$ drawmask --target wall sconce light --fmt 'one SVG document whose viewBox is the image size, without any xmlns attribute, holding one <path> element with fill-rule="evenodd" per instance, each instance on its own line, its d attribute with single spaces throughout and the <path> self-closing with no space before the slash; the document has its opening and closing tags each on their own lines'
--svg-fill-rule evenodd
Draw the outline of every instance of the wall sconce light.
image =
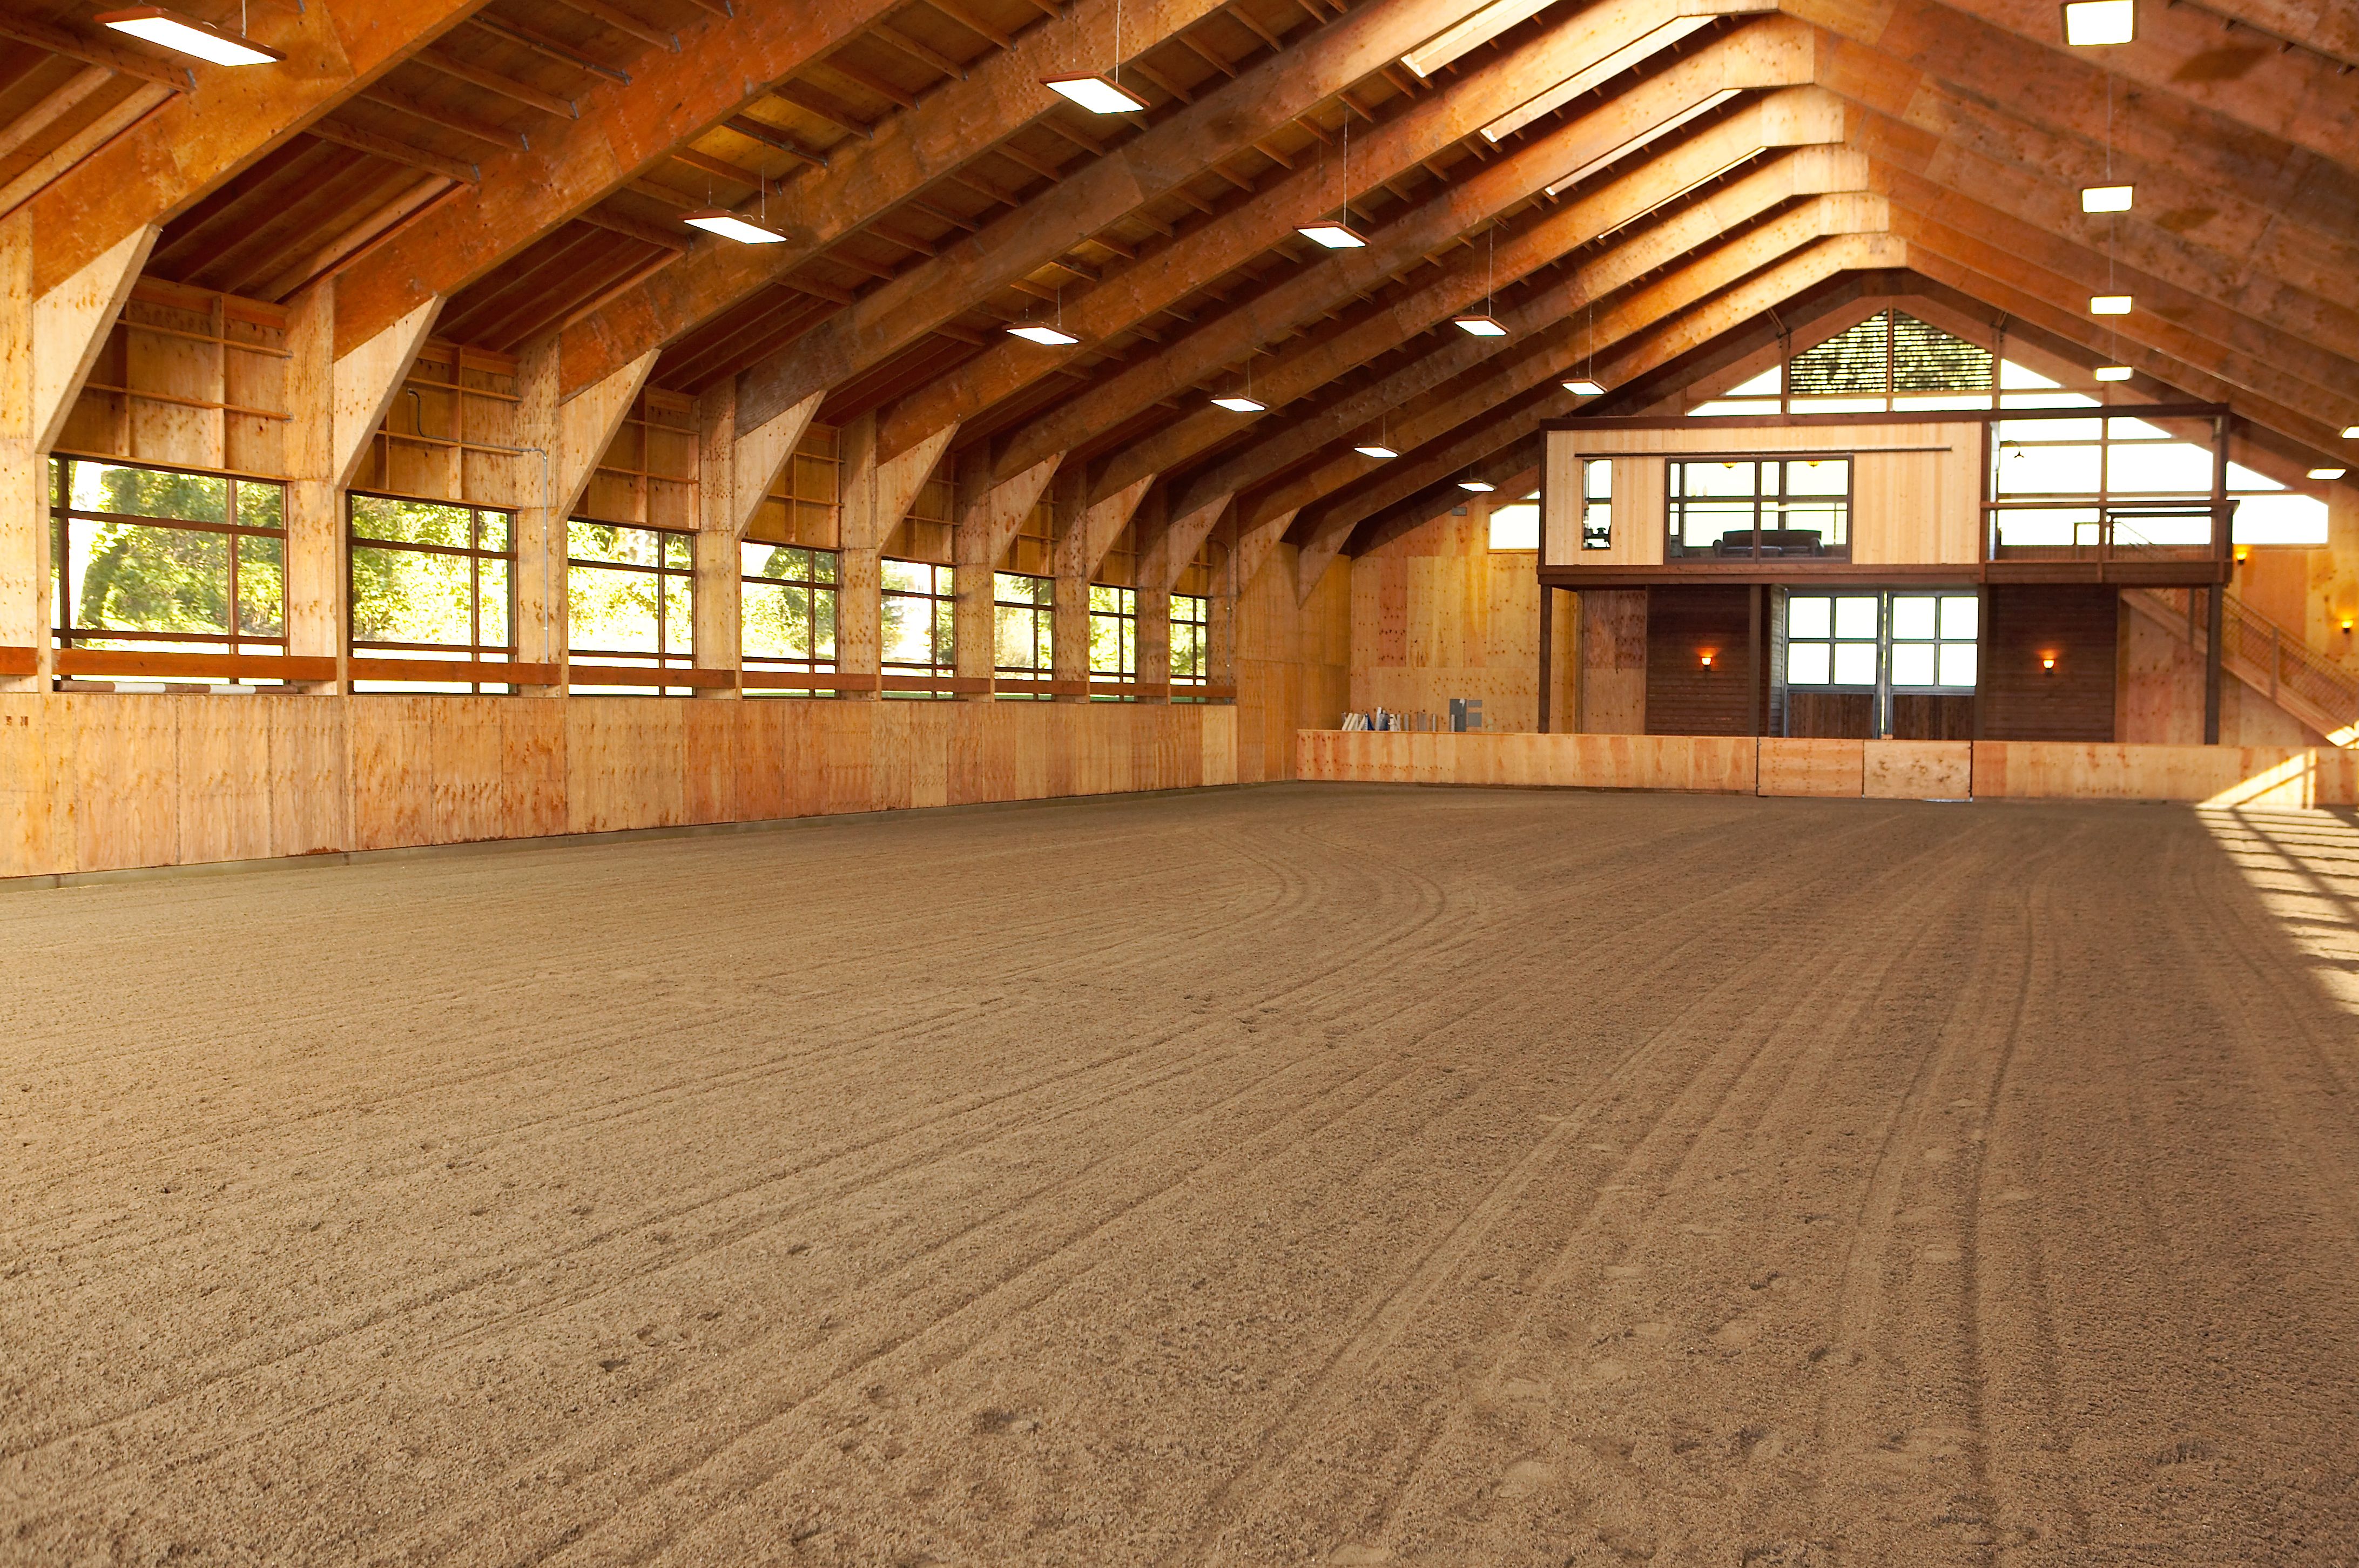
<svg viewBox="0 0 2359 1568">
<path fill-rule="evenodd" d="M 2041 665 L 2044 673 L 2053 674 L 2056 665 L 2056 658 L 2054 654 L 2045 654 L 2041 655 Z"/>
<path fill-rule="evenodd" d="M 2353 617 L 2346 615 L 2340 620 L 2340 628 L 2346 635 L 2353 633 L 2354 624 Z"/>
<path fill-rule="evenodd" d="M 2234 552 L 2234 562 L 2239 565 L 2245 564 L 2248 557 L 2248 549 L 2244 546 L 2238 546 Z"/>
<path fill-rule="evenodd" d="M 1715 655 L 1712 653 L 1707 652 L 1701 654 L 1701 664 L 1703 668 L 1709 669 L 1712 666 Z"/>
</svg>

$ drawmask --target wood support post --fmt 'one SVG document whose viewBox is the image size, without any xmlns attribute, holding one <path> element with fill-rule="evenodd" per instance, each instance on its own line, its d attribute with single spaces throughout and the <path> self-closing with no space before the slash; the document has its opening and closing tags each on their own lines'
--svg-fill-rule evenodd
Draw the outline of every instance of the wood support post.
<svg viewBox="0 0 2359 1568">
<path fill-rule="evenodd" d="M 919 445 L 892 458 L 879 461 L 875 415 L 869 413 L 851 421 L 840 430 L 838 668 L 844 675 L 875 675 L 882 672 L 881 548 L 908 510 L 956 433 L 955 426 L 937 432 Z M 850 697 L 873 697 L 876 693 L 846 693 Z"/>
<path fill-rule="evenodd" d="M 815 414 L 821 398 L 812 396 L 747 429 L 739 428 L 735 383 L 728 380 L 699 398 L 699 526 L 695 543 L 694 661 L 700 669 L 742 669 L 741 612 L 742 546 L 750 525 Z M 738 687 L 701 687 L 698 696 L 734 698 Z"/>
<path fill-rule="evenodd" d="M 0 679 L 0 690 L 46 690 L 54 673 L 48 456 L 160 231 L 153 223 L 136 228 L 47 291 L 36 294 L 36 234 L 33 210 L 22 207 L 0 224 L 0 645 L 35 649 L 35 674 Z"/>
<path fill-rule="evenodd" d="M 523 492 L 536 500 L 517 511 L 515 523 L 517 659 L 564 665 L 569 651 L 567 524 L 594 470 L 644 386 L 658 355 L 652 351 L 570 399 L 560 400 L 557 345 L 554 337 L 527 346 L 518 368 L 517 445 L 525 449 Z M 519 688 L 549 693 L 551 688 Z"/>
<path fill-rule="evenodd" d="M 1090 671 L 1089 570 L 1083 562 L 1086 552 L 1087 475 L 1078 467 L 1060 475 L 1053 487 L 1056 537 L 1053 557 L 1055 576 L 1051 613 L 1053 677 L 1060 683 L 1087 683 Z M 1069 693 L 1053 697 L 1057 702 L 1085 702 L 1087 697 Z"/>
<path fill-rule="evenodd" d="M 1538 660 L 1537 681 L 1537 729 L 1539 733 L 1549 733 L 1551 729 L 1551 695 L 1554 657 L 1553 634 L 1553 613 L 1555 590 L 1544 582 L 1538 588 Z"/>
<path fill-rule="evenodd" d="M 2219 744 L 2223 683 L 2223 651 L 2225 585 L 2214 582 L 2207 592 L 2207 639 L 2204 676 L 2204 744 Z"/>
<path fill-rule="evenodd" d="M 958 676 L 988 680 L 995 671 L 995 619 L 994 582 L 1000 561 L 1061 463 L 1061 454 L 1056 454 L 1004 482 L 993 482 L 988 447 L 979 444 L 961 457 L 953 537 L 956 592 L 954 643 Z M 959 694 L 962 701 L 990 701 L 993 696 L 987 689 Z"/>
</svg>

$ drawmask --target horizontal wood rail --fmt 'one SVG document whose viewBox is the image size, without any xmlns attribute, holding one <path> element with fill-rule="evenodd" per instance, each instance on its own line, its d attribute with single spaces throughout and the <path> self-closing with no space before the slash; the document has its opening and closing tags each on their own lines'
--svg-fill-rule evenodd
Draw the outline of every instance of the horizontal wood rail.
<svg viewBox="0 0 2359 1568">
<path fill-rule="evenodd" d="M 461 661 L 354 655 L 349 662 L 349 676 L 353 680 L 555 686 L 564 680 L 561 666 L 554 664 L 533 664 L 500 661 Z"/>
<path fill-rule="evenodd" d="M 738 684 L 737 672 L 723 669 L 571 664 L 566 666 L 564 679 L 571 686 L 595 685 L 663 687 L 685 687 L 701 689 L 733 688 Z"/>
<path fill-rule="evenodd" d="M 0 676 L 31 676 L 38 673 L 38 650 L 30 647 L 0 646 Z"/>
<path fill-rule="evenodd" d="M 64 648 L 56 651 L 56 668 L 59 675 L 140 679 L 199 679 L 214 682 L 285 681 L 304 682 L 334 681 L 338 676 L 336 658 L 321 656 L 233 654 Z"/>
</svg>

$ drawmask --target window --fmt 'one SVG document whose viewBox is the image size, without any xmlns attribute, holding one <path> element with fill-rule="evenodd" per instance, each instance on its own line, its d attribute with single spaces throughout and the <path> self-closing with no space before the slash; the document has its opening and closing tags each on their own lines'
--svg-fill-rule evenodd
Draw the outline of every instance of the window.
<svg viewBox="0 0 2359 1568">
<path fill-rule="evenodd" d="M 1527 497 L 1522 500 L 1494 504 L 1489 508 L 1487 535 L 1488 549 L 1494 552 L 1538 550 L 1539 543 L 1539 507 L 1536 498 Z"/>
<path fill-rule="evenodd" d="M 286 651 L 284 571 L 284 487 L 277 483 L 60 457 L 51 461 L 52 597 L 56 645 L 125 651 L 279 654 Z"/>
<path fill-rule="evenodd" d="M 1669 557 L 1847 558 L 1851 464 L 1849 457 L 1672 460 L 1668 464 Z"/>
<path fill-rule="evenodd" d="M 1091 669 L 1093 676 L 1126 681 L 1136 679 L 1136 594 L 1133 589 L 1093 584 L 1091 588 Z"/>
<path fill-rule="evenodd" d="M 350 645 L 354 652 L 452 661 L 508 661 L 514 654 L 511 518 L 507 513 L 456 504 L 353 493 L 349 502 Z M 469 680 L 462 683 L 366 682 L 360 689 L 506 689 L 507 684 Z"/>
<path fill-rule="evenodd" d="M 1977 662 L 1978 600 L 1973 593 L 1896 592 L 1889 593 L 1790 594 L 1786 600 L 1786 684 L 1792 687 L 1831 691 L 1968 694 L 1975 687 Z"/>
<path fill-rule="evenodd" d="M 1176 686 L 1201 686 L 1209 683 L 1209 598 L 1176 593 L 1170 599 L 1169 680 Z"/>
<path fill-rule="evenodd" d="M 883 665 L 887 673 L 945 677 L 954 673 L 954 572 L 949 566 L 887 558 L 881 560 Z"/>
<path fill-rule="evenodd" d="M 1612 547 L 1612 460 L 1607 459 L 1589 459 L 1582 461 L 1582 548 L 1585 550 L 1604 550 Z"/>
<path fill-rule="evenodd" d="M 584 662 L 683 667 L 692 663 L 694 622 L 693 535 L 690 533 L 574 519 L 568 527 L 569 640 L 572 656 Z"/>
<path fill-rule="evenodd" d="M 741 544 L 740 636 L 745 690 L 810 691 L 788 680 L 765 678 L 770 674 L 828 674 L 836 671 L 836 633 L 839 599 L 839 561 L 834 551 L 756 542 Z"/>
<path fill-rule="evenodd" d="M 1053 673 L 1052 632 L 1053 578 L 1009 572 L 995 573 L 995 671 L 1002 675 L 1036 679 L 1046 679 Z"/>
<path fill-rule="evenodd" d="M 2214 453 L 2208 438 L 2190 441 L 2140 417 L 2092 416 L 1998 419 L 1991 426 L 1992 474 L 1988 523 L 1997 558 L 2201 558 L 2212 553 Z M 2229 494 L 2237 500 L 2239 489 L 2284 492 L 2257 474 L 2241 473 L 2231 465 Z M 2264 508 L 2272 503 L 2256 492 Z"/>
</svg>

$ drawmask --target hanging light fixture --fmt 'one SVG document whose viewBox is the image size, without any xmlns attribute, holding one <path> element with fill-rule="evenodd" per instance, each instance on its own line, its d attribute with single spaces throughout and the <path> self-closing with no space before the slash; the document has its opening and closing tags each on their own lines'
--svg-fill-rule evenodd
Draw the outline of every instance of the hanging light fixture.
<svg viewBox="0 0 2359 1568">
<path fill-rule="evenodd" d="M 1565 380 L 1560 384 L 1567 392 L 1581 397 L 1593 397 L 1603 395 L 1607 389 L 1594 376 L 1594 347 L 1593 326 L 1594 301 L 1586 301 L 1585 343 L 1587 366 L 1584 375 Z"/>
<path fill-rule="evenodd" d="M 154 45 L 213 64 L 234 67 L 284 62 L 286 54 L 215 26 L 160 6 L 141 6 L 102 14 L 93 18 L 102 26 Z"/>
<path fill-rule="evenodd" d="M 1252 395 L 1250 379 L 1252 355 L 1249 351 L 1245 365 L 1244 388 L 1242 392 L 1218 395 L 1212 399 L 1212 405 L 1231 412 L 1245 414 L 1253 414 L 1266 411 L 1266 406 Z"/>
<path fill-rule="evenodd" d="M 2307 478 L 2318 481 L 2335 481 L 2343 479 L 2348 470 L 2342 467 L 2323 466 L 2309 469 Z"/>
<path fill-rule="evenodd" d="M 2130 366 L 2115 364 L 2097 367 L 2093 373 L 2094 379 L 2100 383 L 2125 382 L 2131 378 L 2134 370 Z"/>
<path fill-rule="evenodd" d="M 1462 491 L 1472 493 L 1489 493 L 1495 490 L 1495 486 L 1489 482 L 1470 477 L 1457 481 L 1458 487 Z"/>
<path fill-rule="evenodd" d="M 1454 318 L 1454 325 L 1470 335 L 1478 338 L 1499 338 L 1508 335 L 1508 329 L 1493 315 L 1495 305 L 1496 220 L 1489 229 L 1489 248 L 1486 262 L 1486 306 L 1483 312 L 1462 315 Z"/>
<path fill-rule="evenodd" d="M 2343 438 L 2349 439 L 2359 439 L 2359 425 L 2345 426 L 2340 432 Z"/>
<path fill-rule="evenodd" d="M 2123 316 L 2130 313 L 2133 307 L 2132 296 L 2108 293 L 2091 297 L 2089 307 L 2091 314 L 2098 316 Z"/>
<path fill-rule="evenodd" d="M 1080 342 L 1078 338 L 1061 329 L 1061 287 L 1057 293 L 1057 319 L 1054 325 L 1027 321 L 1009 324 L 1006 330 L 1009 335 L 1043 346 L 1071 346 Z"/>
<path fill-rule="evenodd" d="M 1360 454 L 1373 459 L 1387 460 L 1396 458 L 1400 454 L 1381 441 L 1356 445 L 1353 449 Z"/>
<path fill-rule="evenodd" d="M 685 214 L 680 221 L 688 226 L 743 243 L 759 245 L 783 243 L 785 237 L 724 209 L 714 207 Z"/>
<path fill-rule="evenodd" d="M 1348 156 L 1352 108 L 1347 102 L 1343 107 L 1342 132 L 1341 189 L 1337 218 L 1332 222 L 1321 220 L 1297 227 L 1298 233 L 1328 250 L 1363 249 L 1368 242 L 1350 225 L 1348 206 L 1350 192 Z"/>
<path fill-rule="evenodd" d="M 2135 38 L 2135 0 L 2067 0 L 2062 6 L 2065 41 L 2072 47 L 2100 47 L 2130 43 Z"/>
<path fill-rule="evenodd" d="M 1606 389 L 1600 384 L 1593 379 L 1583 377 L 1568 380 L 1561 384 L 1566 391 L 1577 396 L 1591 397 L 1602 395 Z"/>
<path fill-rule="evenodd" d="M 2110 184 L 2082 188 L 2081 191 L 2082 211 L 2092 214 L 2128 211 L 2133 207 L 2135 186 L 2127 184 Z"/>
<path fill-rule="evenodd" d="M 1148 106 L 1143 99 L 1120 84 L 1121 42 L 1121 0 L 1116 0 L 1114 19 L 1114 62 L 1109 74 L 1076 73 L 1043 79 L 1043 85 L 1092 114 L 1100 115 L 1143 112 Z"/>
</svg>

